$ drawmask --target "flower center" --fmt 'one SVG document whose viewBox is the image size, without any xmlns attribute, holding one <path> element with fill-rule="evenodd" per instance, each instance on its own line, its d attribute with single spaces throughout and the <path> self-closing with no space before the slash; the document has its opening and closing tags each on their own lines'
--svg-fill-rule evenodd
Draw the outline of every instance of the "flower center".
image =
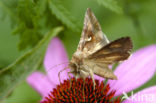
<svg viewBox="0 0 156 103">
<path fill-rule="evenodd" d="M 40 102 L 43 103 L 120 103 L 121 101 L 121 99 L 119 97 L 115 99 L 114 97 L 115 91 L 110 91 L 110 87 L 109 84 L 105 85 L 104 83 L 99 81 L 100 80 L 95 80 L 96 85 L 94 90 L 92 79 L 90 78 L 86 78 L 84 82 L 84 80 L 80 78 L 78 79 L 73 78 L 70 80 L 64 80 L 64 82 L 59 85 L 51 92 L 50 93 L 48 97 L 45 97 L 44 101 Z"/>
</svg>

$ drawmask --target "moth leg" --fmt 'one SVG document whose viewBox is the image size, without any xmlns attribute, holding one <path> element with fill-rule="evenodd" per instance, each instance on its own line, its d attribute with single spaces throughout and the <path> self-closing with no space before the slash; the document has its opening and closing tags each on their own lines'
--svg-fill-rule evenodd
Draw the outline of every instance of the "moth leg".
<svg viewBox="0 0 156 103">
<path fill-rule="evenodd" d="M 84 80 L 83 84 L 83 88 L 82 92 L 83 90 L 83 96 L 85 100 L 85 89 L 84 91 L 85 87 L 85 80 L 88 75 L 89 77 L 89 73 L 85 71 L 81 70 L 80 73 L 80 77 L 83 78 L 83 82 Z"/>
<path fill-rule="evenodd" d="M 73 72 L 70 72 L 72 71 L 68 72 L 68 74 L 70 81 L 70 89 L 71 87 L 72 81 L 70 73 L 71 74 Z"/>
<path fill-rule="evenodd" d="M 89 74 L 87 71 L 81 70 L 80 73 L 80 77 L 84 79 L 84 81 L 86 77 L 90 75 Z"/>
<path fill-rule="evenodd" d="M 86 64 L 83 70 L 84 71 L 88 73 L 89 73 L 89 75 L 91 78 L 93 82 L 93 86 L 94 86 L 93 88 L 95 89 L 95 86 L 94 74 L 93 70 L 87 65 Z M 93 67 L 94 69 L 94 66 Z"/>
<path fill-rule="evenodd" d="M 67 72 L 69 77 L 69 79 L 71 79 L 71 75 L 69 75 L 73 72 Z"/>
<path fill-rule="evenodd" d="M 89 70 L 89 74 L 91 78 L 93 81 L 93 87 L 95 90 L 95 85 L 94 74 L 92 70 L 90 68 Z"/>
<path fill-rule="evenodd" d="M 60 71 L 59 71 L 58 75 L 59 79 L 59 81 L 61 84 L 60 73 L 67 69 L 69 68 L 67 67 L 65 67 L 65 68 Z"/>
</svg>

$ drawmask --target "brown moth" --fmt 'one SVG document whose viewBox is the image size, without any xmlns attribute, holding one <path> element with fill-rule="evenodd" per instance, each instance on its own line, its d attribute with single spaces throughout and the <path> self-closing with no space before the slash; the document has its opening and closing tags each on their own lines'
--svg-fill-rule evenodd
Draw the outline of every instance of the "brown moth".
<svg viewBox="0 0 156 103">
<path fill-rule="evenodd" d="M 106 36 L 102 31 L 99 23 L 91 10 L 92 9 L 87 9 L 85 16 L 84 23 L 84 25 L 82 33 L 78 47 L 76 51 L 73 55 L 71 60 L 68 66 L 69 67 L 71 71 L 68 73 L 73 73 L 76 78 L 79 77 L 85 78 L 89 76 L 92 78 L 95 87 L 94 74 L 95 74 L 104 78 L 113 79 L 117 79 L 117 77 L 116 77 L 111 69 L 109 69 L 109 65 L 117 62 L 120 61 L 126 60 L 130 55 L 130 51 L 132 48 L 132 43 L 130 37 L 123 37 L 112 42 L 109 41 Z"/>
</svg>

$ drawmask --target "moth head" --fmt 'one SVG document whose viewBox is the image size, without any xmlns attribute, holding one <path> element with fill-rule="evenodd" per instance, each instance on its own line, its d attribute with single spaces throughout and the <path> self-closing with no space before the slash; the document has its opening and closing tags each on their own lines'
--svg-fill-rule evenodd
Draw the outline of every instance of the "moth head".
<svg viewBox="0 0 156 103">
<path fill-rule="evenodd" d="M 74 62 L 70 62 L 69 64 L 69 68 L 73 70 L 77 70 L 78 67 L 76 63 Z"/>
<path fill-rule="evenodd" d="M 78 65 L 76 63 L 72 62 L 69 63 L 69 68 L 71 69 L 71 73 L 76 77 L 74 78 L 78 78 L 80 73 L 79 68 L 78 70 Z"/>
<path fill-rule="evenodd" d="M 71 60 L 69 64 L 70 69 L 74 72 L 78 73 L 79 71 L 79 69 L 81 65 L 82 64 L 81 59 L 74 55 L 73 55 Z"/>
</svg>

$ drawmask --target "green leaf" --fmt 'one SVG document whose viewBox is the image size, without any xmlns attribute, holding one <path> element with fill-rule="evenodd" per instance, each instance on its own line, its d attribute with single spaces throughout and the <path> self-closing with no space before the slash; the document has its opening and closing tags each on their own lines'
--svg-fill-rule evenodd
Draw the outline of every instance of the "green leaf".
<svg viewBox="0 0 156 103">
<path fill-rule="evenodd" d="M 72 16 L 73 15 L 69 13 L 69 11 L 65 8 L 63 6 L 59 1 L 53 0 L 48 0 L 49 7 L 54 15 L 65 25 L 70 28 L 74 31 L 80 32 L 81 29 L 79 25 L 78 24 L 78 20 L 77 20 Z"/>
<path fill-rule="evenodd" d="M 19 0 L 9 1 L 7 2 L 3 0 L 1 1 L 0 2 L 0 6 L 8 15 L 11 21 L 13 27 L 16 28 L 13 33 L 14 34 L 18 35 L 20 37 L 20 41 L 18 45 L 19 46 L 19 50 L 23 50 L 27 48 L 28 46 L 33 47 L 41 40 L 42 36 L 41 29 L 40 30 L 41 26 L 40 28 L 39 22 L 41 18 L 39 14 L 39 11 L 36 10 L 37 7 L 41 5 L 37 5 L 31 0 Z"/>
<path fill-rule="evenodd" d="M 20 0 L 19 2 L 18 0 L 17 11 L 17 17 L 19 18 L 18 23 L 18 24 L 15 31 L 14 30 L 14 34 L 16 34 L 20 36 L 19 49 L 20 50 L 22 50 L 29 46 L 33 47 L 41 40 L 42 36 L 42 34 L 40 30 L 40 25 L 38 23 L 40 19 L 40 17 L 36 9 L 36 7 L 39 5 L 35 5 L 35 3 L 30 0 Z"/>
<path fill-rule="evenodd" d="M 8 14 L 9 17 L 14 30 L 13 29 L 13 34 L 15 34 L 19 36 L 19 40 L 18 47 L 19 50 L 23 50 L 29 47 L 30 48 L 34 47 L 43 37 L 44 34 L 51 28 L 56 27 L 62 25 L 64 25 L 68 27 L 74 31 L 79 32 L 80 32 L 81 27 L 79 25 L 78 21 L 76 20 L 75 19 L 63 5 L 61 1 L 55 0 L 13 0 L 5 1 L 7 0 L 3 0 L 1 1 L 0 2 L 0 6 L 6 14 Z"/>
<path fill-rule="evenodd" d="M 18 45 L 18 49 L 21 50 L 23 50 L 29 46 L 33 47 L 41 40 L 42 36 L 38 29 L 40 28 L 32 28 L 34 29 L 27 28 L 27 26 L 23 23 L 19 24 L 19 26 L 14 30 L 13 34 L 16 34 L 20 36 L 20 41 Z"/>
<path fill-rule="evenodd" d="M 107 8 L 117 13 L 123 13 L 122 8 L 119 6 L 118 5 L 116 1 L 117 0 L 95 0 L 101 5 L 102 5 Z"/>
<path fill-rule="evenodd" d="M 9 4 L 8 6 L 6 3 L 7 2 L 3 0 L 0 1 L 0 6 L 2 10 L 1 11 L 1 12 L 5 12 L 6 13 L 12 18 L 12 22 L 17 20 L 15 13 L 13 11 L 16 9 L 11 9 Z M 6 1 L 8 2 L 11 4 L 11 2 L 10 1 Z M 5 14 L 4 13 L 4 15 L 5 15 Z"/>
<path fill-rule="evenodd" d="M 18 59 L 12 64 L 6 68 L 2 69 L 0 72 L 0 100 L 2 100 L 7 97 L 16 86 L 23 80 L 33 71 L 37 69 L 42 62 L 43 57 L 45 52 L 45 50 L 48 44 L 52 37 L 53 37 L 59 33 L 59 32 L 63 30 L 63 28 L 62 27 L 59 27 L 55 28 L 50 32 L 41 40 L 37 46 L 30 51 L 24 54 L 23 56 Z"/>
</svg>

